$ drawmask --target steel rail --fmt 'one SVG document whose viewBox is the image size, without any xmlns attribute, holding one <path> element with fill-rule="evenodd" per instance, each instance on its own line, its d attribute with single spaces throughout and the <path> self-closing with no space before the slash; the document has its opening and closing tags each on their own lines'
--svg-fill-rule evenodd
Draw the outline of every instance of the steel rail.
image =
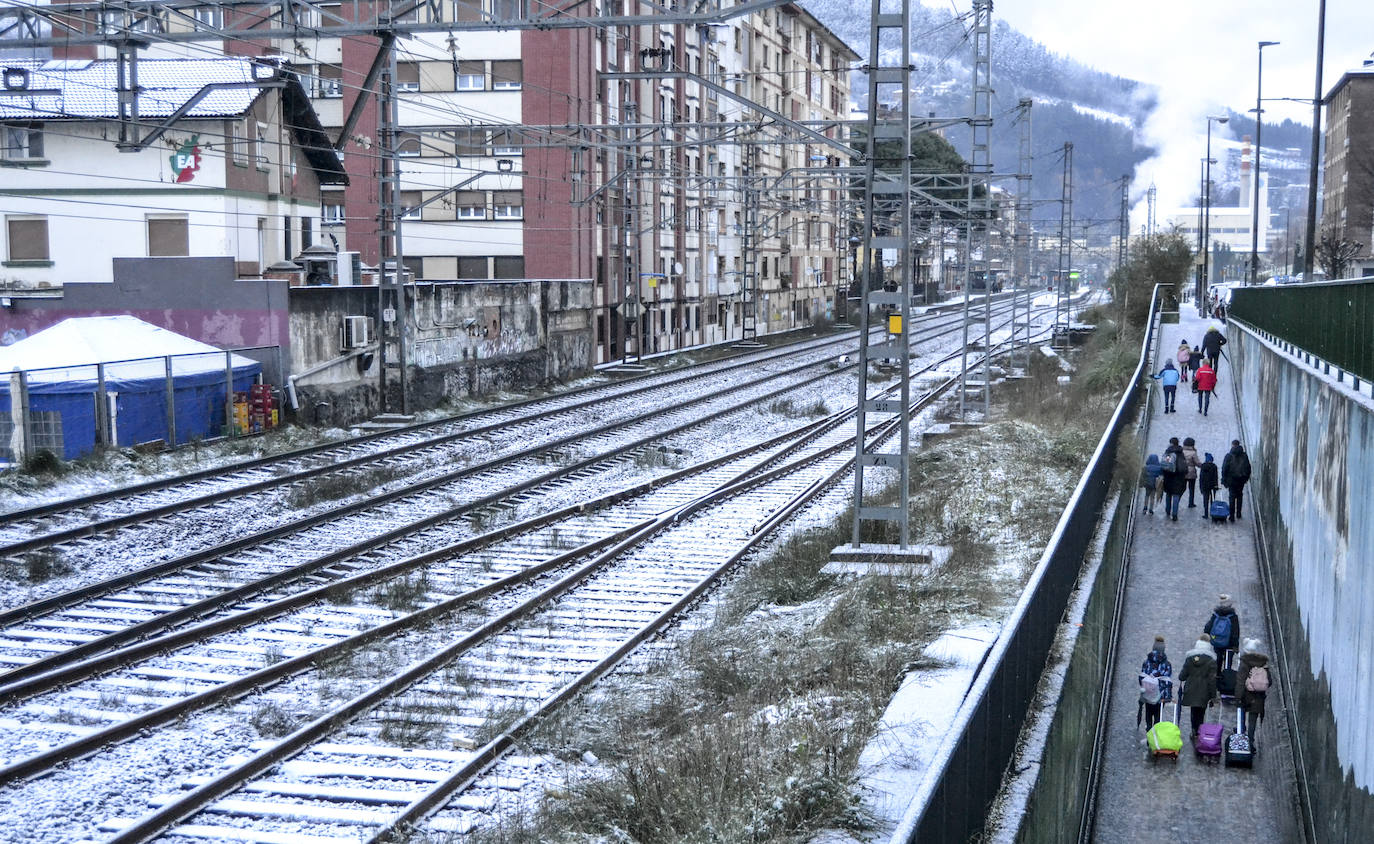
<svg viewBox="0 0 1374 844">
<path fill-rule="evenodd" d="M 298 730 L 233 769 L 223 773 L 118 832 L 112 842 L 143 841 L 230 792 L 254 776 L 293 755 L 361 713 L 421 679 L 538 608 L 548 604 L 653 535 L 675 525 L 705 507 L 852 448 L 851 436 L 818 452 L 748 477 L 740 477 L 664 514 L 619 541 L 548 588 L 498 616 L 452 644 Z M 777 511 L 756 530 L 743 549 L 619 647 L 615 652 L 558 692 L 479 751 L 472 761 L 413 803 L 374 840 L 380 840 L 403 824 L 409 824 L 418 816 L 434 810 L 493 763 L 537 719 L 610 670 L 645 639 L 661 629 L 712 586 L 722 572 L 732 566 L 778 526 L 845 471 L 852 462 L 852 457 L 827 478 L 819 479 Z M 954 375 L 912 403 L 917 409 L 928 405 L 959 381 Z M 873 426 L 879 437 L 891 434 L 895 426 L 889 421 Z M 933 368 L 952 356 L 948 356 L 928 368 Z"/>
</svg>

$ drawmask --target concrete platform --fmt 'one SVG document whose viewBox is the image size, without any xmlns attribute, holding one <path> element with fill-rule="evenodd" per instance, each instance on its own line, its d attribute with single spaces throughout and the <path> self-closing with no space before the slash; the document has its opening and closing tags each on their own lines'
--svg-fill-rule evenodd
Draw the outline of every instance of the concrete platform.
<svg viewBox="0 0 1374 844">
<path fill-rule="evenodd" d="M 843 545 L 832 550 L 830 562 L 822 569 L 823 573 L 831 575 L 855 575 L 908 576 L 912 574 L 927 574 L 943 566 L 952 554 L 948 546 L 928 545 L 910 545 L 905 548 L 895 544 L 877 544 L 865 543 L 856 548 L 851 545 Z"/>
</svg>

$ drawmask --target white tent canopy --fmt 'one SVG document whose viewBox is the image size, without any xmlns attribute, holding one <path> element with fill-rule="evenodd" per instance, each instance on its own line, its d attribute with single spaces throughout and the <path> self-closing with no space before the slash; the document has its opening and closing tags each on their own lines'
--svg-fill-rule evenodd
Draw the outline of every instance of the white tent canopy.
<svg viewBox="0 0 1374 844">
<path fill-rule="evenodd" d="M 172 356 L 173 377 L 225 372 L 225 352 L 213 346 L 148 323 L 129 315 L 109 316 L 69 318 L 0 350 L 0 373 L 27 369 L 29 384 L 96 381 L 96 365 L 104 363 L 106 381 L 140 381 L 166 378 L 166 356 Z M 256 361 L 238 354 L 229 354 L 233 368 L 257 366 Z"/>
</svg>

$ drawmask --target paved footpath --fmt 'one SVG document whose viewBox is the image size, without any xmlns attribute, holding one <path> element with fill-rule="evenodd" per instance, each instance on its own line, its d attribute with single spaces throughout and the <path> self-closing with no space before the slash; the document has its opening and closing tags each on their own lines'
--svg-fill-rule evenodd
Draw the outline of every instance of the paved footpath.
<svg viewBox="0 0 1374 844">
<path fill-rule="evenodd" d="M 1264 616 L 1248 494 L 1240 521 L 1216 524 L 1204 519 L 1200 494 L 1197 508 L 1189 509 L 1185 492 L 1177 523 L 1166 518 L 1161 501 L 1151 516 L 1136 509 L 1117 670 L 1110 709 L 1095 831 L 1096 842 L 1201 842 L 1256 841 L 1254 831 L 1290 828 L 1278 815 L 1292 805 L 1291 795 L 1277 793 L 1286 777 L 1276 775 L 1282 754 L 1288 754 L 1277 695 L 1271 690 L 1267 718 L 1255 734 L 1259 750 L 1254 771 L 1204 763 L 1191 751 L 1188 708 L 1180 712 L 1185 747 L 1177 763 L 1147 760 L 1143 727 L 1136 727 L 1139 669 L 1157 634 L 1162 636 L 1176 677 L 1222 592 L 1230 595 L 1239 615 L 1241 638 L 1258 637 L 1271 655 L 1271 639 Z M 1218 467 L 1239 432 L 1227 359 L 1219 364 L 1220 383 L 1207 417 L 1200 414 L 1188 384 L 1179 384 L 1176 413 L 1164 415 L 1162 394 L 1157 384 L 1148 433 L 1148 453 L 1162 454 L 1170 437 L 1194 437 L 1199 454 L 1211 452 Z M 1184 312 L 1179 323 L 1162 325 L 1154 373 L 1175 354 L 1181 339 L 1198 346 L 1207 327 L 1216 323 Z M 1221 704 L 1209 710 L 1209 720 L 1235 727 L 1236 707 Z"/>
</svg>

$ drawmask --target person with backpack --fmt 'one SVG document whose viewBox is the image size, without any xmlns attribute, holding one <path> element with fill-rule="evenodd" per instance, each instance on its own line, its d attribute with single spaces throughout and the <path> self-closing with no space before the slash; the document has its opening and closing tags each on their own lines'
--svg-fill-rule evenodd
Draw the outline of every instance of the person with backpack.
<svg viewBox="0 0 1374 844">
<path fill-rule="evenodd" d="M 1204 638 L 1197 641 L 1192 649 L 1186 653 L 1184 665 L 1177 678 L 1182 685 L 1179 703 L 1190 708 L 1192 738 L 1196 740 L 1198 730 L 1204 721 L 1206 708 L 1214 703 L 1217 696 L 1217 679 L 1216 664 L 1209 641 Z"/>
<path fill-rule="evenodd" d="M 1142 470 L 1141 485 L 1144 490 L 1144 499 L 1143 512 L 1153 514 L 1155 506 L 1158 502 L 1161 490 L 1161 478 L 1162 472 L 1159 455 L 1150 453 Z"/>
<path fill-rule="evenodd" d="M 1213 370 L 1219 372 L 1219 361 L 1222 347 L 1228 342 L 1216 326 L 1210 326 L 1205 333 L 1202 343 L 1202 349 Z"/>
<path fill-rule="evenodd" d="M 1163 636 L 1155 635 L 1152 649 L 1147 655 L 1142 665 L 1138 682 L 1141 688 L 1137 722 L 1139 727 L 1143 711 L 1146 731 L 1160 721 L 1162 707 L 1172 700 L 1172 667 L 1165 652 L 1165 641 Z"/>
<path fill-rule="evenodd" d="M 1217 383 L 1216 371 L 1210 364 L 1204 361 L 1201 364 L 1194 377 L 1193 389 L 1197 395 L 1198 411 L 1207 417 L 1210 407 L 1210 402 Z"/>
<path fill-rule="evenodd" d="M 1162 481 L 1166 515 L 1177 521 L 1180 501 L 1183 493 L 1187 487 L 1187 473 L 1186 458 L 1177 437 L 1172 437 L 1161 459 Z"/>
<path fill-rule="evenodd" d="M 1163 391 L 1165 408 L 1163 412 L 1168 413 L 1176 412 L 1175 405 L 1177 386 L 1180 379 L 1180 372 L 1175 368 L 1173 360 L 1167 360 L 1160 372 L 1150 377 L 1161 382 Z"/>
<path fill-rule="evenodd" d="M 1185 475 L 1189 500 L 1188 508 L 1196 508 L 1195 492 L 1198 469 L 1201 464 L 1195 445 L 1195 441 L 1192 437 L 1188 437 L 1183 440 L 1182 448 L 1185 468 Z"/>
<path fill-rule="evenodd" d="M 1210 516 L 1211 504 L 1216 491 L 1219 487 L 1218 479 L 1220 470 L 1214 461 L 1212 453 L 1206 452 L 1202 463 L 1198 468 L 1198 485 L 1202 495 L 1203 518 L 1207 520 Z"/>
<path fill-rule="evenodd" d="M 1201 351 L 1199 346 L 1194 346 L 1191 352 L 1188 367 L 1194 378 L 1204 359 L 1204 355 Z"/>
<path fill-rule="evenodd" d="M 1204 633 L 1207 637 L 1215 654 L 1215 661 L 1219 673 L 1225 665 L 1225 653 L 1237 649 L 1240 641 L 1240 622 L 1229 595 L 1224 593 L 1219 595 L 1217 604 L 1204 628 Z"/>
<path fill-rule="evenodd" d="M 1267 692 L 1273 682 L 1267 655 L 1262 652 L 1262 644 L 1256 639 L 1245 639 L 1239 662 L 1240 667 L 1237 671 L 1237 690 L 1238 706 L 1241 717 L 1241 729 L 1254 747 L 1254 733 L 1258 721 L 1263 719 Z"/>
<path fill-rule="evenodd" d="M 1251 476 L 1251 464 L 1246 453 L 1238 440 L 1233 440 L 1231 449 L 1224 458 L 1221 466 L 1220 481 L 1228 489 L 1230 509 L 1228 522 L 1241 518 L 1241 513 L 1244 488 Z"/>
<path fill-rule="evenodd" d="M 1188 380 L 1188 366 L 1191 355 L 1191 350 L 1186 340 L 1183 340 L 1180 344 L 1175 356 L 1178 363 L 1181 380 L 1185 382 Z"/>
</svg>

